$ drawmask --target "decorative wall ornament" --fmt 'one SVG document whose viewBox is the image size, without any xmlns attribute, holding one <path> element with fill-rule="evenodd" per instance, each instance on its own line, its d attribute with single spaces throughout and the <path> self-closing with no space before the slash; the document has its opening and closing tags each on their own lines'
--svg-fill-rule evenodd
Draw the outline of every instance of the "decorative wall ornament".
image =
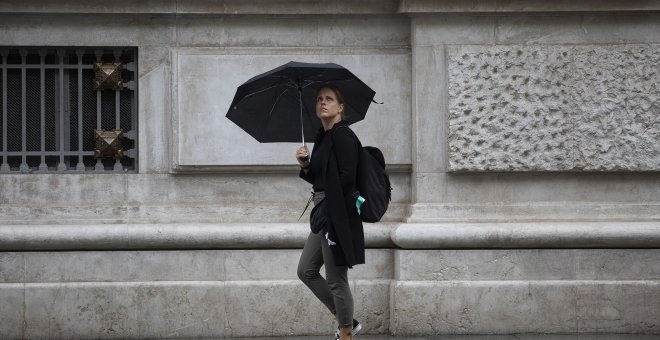
<svg viewBox="0 0 660 340">
<path fill-rule="evenodd" d="M 123 132 L 121 129 L 115 130 L 110 130 L 94 129 L 95 141 L 95 158 L 113 158 L 117 160 L 122 158 L 125 155 L 121 141 L 123 138 Z"/>
<path fill-rule="evenodd" d="M 123 68 L 123 64 L 120 62 L 112 62 L 108 63 L 94 63 L 95 79 L 95 87 L 97 91 L 107 89 L 118 90 L 122 90 L 124 87 L 123 81 L 121 77 Z"/>
</svg>

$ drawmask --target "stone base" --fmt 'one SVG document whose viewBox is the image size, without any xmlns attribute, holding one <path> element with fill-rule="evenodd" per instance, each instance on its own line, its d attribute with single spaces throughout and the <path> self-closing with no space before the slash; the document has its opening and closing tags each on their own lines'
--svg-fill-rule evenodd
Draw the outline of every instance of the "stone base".
<svg viewBox="0 0 660 340">
<path fill-rule="evenodd" d="M 332 334 L 333 317 L 296 277 L 296 268 L 301 249 L 238 249 L 234 250 L 82 251 L 0 252 L 0 334 L 7 339 L 99 338 L 248 337 Z M 367 249 L 367 265 L 357 266 L 349 272 L 355 303 L 355 317 L 365 325 L 364 334 L 391 334 L 404 336 L 450 334 L 573 333 L 617 333 L 660 334 L 660 249 L 467 249 L 449 250 Z"/>
<path fill-rule="evenodd" d="M 12 339 L 133 338 L 150 338 L 247 337 L 331 334 L 333 329 L 333 317 L 299 281 L 195 281 L 46 283 L 12 284 L 0 284 L 0 298 L 3 302 L 0 330 L 4 339 Z M 373 282 L 357 280 L 351 282 L 356 302 L 356 307 L 361 313 L 355 316 L 365 321 L 365 332 L 379 334 L 388 333 L 388 307 L 389 281 Z"/>
<path fill-rule="evenodd" d="M 393 290 L 392 334 L 400 335 L 465 334 L 557 333 L 628 333 L 659 334 L 660 316 L 657 307 L 660 303 L 660 281 L 573 281 L 516 281 L 438 282 L 420 281 L 395 283 Z"/>
<path fill-rule="evenodd" d="M 393 283 L 391 333 L 399 335 L 547 333 L 632 333 L 655 334 L 660 333 L 660 269 L 660 249 L 518 249 L 514 250 L 396 250 L 395 257 L 397 280 Z"/>
<path fill-rule="evenodd" d="M 4 339 L 103 338 L 228 337 L 246 337 L 331 334 L 334 318 L 303 284 L 295 277 L 300 250 L 274 250 L 140 251 L 99 251 L 0 253 L 0 332 Z M 369 250 L 367 256 L 370 266 L 359 266 L 351 271 L 351 286 L 355 299 L 356 316 L 365 323 L 365 333 L 389 334 L 389 295 L 392 273 L 392 250 Z"/>
</svg>

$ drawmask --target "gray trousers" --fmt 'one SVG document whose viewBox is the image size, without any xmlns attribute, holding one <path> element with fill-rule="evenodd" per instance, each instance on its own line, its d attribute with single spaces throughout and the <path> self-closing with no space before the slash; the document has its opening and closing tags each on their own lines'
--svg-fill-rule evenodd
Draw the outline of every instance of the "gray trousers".
<svg viewBox="0 0 660 340">
<path fill-rule="evenodd" d="M 297 274 L 300 279 L 330 311 L 333 315 L 337 315 L 339 323 L 343 327 L 352 327 L 353 313 L 353 298 L 351 293 L 347 276 L 348 270 L 348 266 L 335 266 L 335 263 L 332 252 L 325 237 L 325 228 L 317 234 L 310 233 L 305 243 L 303 251 L 298 264 Z M 320 274 L 320 268 L 325 264 L 325 280 Z"/>
</svg>

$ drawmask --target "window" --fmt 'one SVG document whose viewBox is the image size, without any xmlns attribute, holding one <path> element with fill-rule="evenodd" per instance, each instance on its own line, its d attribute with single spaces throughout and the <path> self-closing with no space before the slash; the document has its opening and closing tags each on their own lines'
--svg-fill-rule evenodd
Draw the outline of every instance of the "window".
<svg viewBox="0 0 660 340">
<path fill-rule="evenodd" d="M 92 48 L 87 47 L 0 47 L 1 64 L 0 89 L 0 173 L 105 172 L 135 172 L 137 153 L 137 49 L 133 47 Z M 103 65 L 107 68 L 116 65 L 116 74 L 122 78 L 119 87 L 97 87 L 97 72 Z M 112 146 L 100 154 L 96 135 L 102 132 L 96 130 L 106 130 L 105 135 L 114 133 L 121 136 Z"/>
</svg>

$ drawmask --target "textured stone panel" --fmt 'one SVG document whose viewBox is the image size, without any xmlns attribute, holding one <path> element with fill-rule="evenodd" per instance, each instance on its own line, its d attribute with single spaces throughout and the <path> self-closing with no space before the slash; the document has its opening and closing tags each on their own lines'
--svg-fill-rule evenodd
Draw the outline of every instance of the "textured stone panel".
<svg viewBox="0 0 660 340">
<path fill-rule="evenodd" d="M 450 171 L 660 171 L 660 45 L 637 45 L 529 46 L 457 46 L 448 49 L 449 135 L 448 142 Z"/>
</svg>

